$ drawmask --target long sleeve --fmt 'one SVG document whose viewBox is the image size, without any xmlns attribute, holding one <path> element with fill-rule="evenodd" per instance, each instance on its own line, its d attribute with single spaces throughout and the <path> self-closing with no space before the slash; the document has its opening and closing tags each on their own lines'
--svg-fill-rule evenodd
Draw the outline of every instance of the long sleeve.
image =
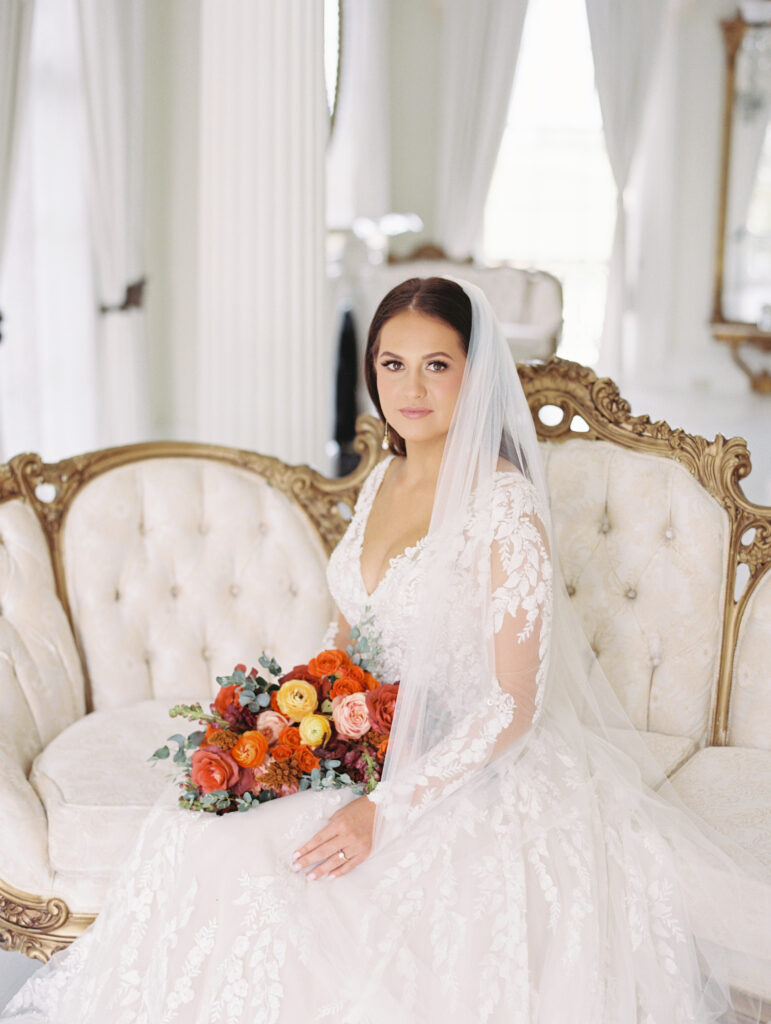
<svg viewBox="0 0 771 1024">
<path fill-rule="evenodd" d="M 405 825 L 456 790 L 528 733 L 540 713 L 543 685 L 548 664 L 552 592 L 552 573 L 546 532 L 528 487 L 497 485 L 494 492 L 492 511 L 488 510 L 488 520 L 492 525 L 492 540 L 473 549 L 483 550 L 490 563 L 489 575 L 481 574 L 489 597 L 486 627 L 480 629 L 480 645 L 489 644 L 494 662 L 493 669 L 465 714 L 456 715 L 449 731 L 412 766 L 408 776 L 388 778 L 369 795 L 386 819 L 400 818 Z M 463 682 L 464 664 L 463 652 L 459 650 L 457 678 L 447 680 L 448 695 Z M 466 592 L 471 603 L 478 594 L 470 584 Z M 490 665 L 490 656 L 483 660 L 480 653 L 479 662 Z"/>
</svg>

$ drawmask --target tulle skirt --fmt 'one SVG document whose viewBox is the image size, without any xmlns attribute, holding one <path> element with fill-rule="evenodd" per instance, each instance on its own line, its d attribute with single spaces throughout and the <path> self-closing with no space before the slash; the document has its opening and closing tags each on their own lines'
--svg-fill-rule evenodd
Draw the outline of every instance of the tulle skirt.
<svg viewBox="0 0 771 1024">
<path fill-rule="evenodd" d="M 681 812 L 612 768 L 598 739 L 581 763 L 556 729 L 543 728 L 522 759 L 502 757 L 483 790 L 459 790 L 365 862 L 338 879 L 311 881 L 291 870 L 291 853 L 325 824 L 330 814 L 355 797 L 347 791 L 305 792 L 223 817 L 177 809 L 172 791 L 153 809 L 97 920 L 80 939 L 36 972 L 6 1009 L 2 1020 L 40 1024 L 293 1024 L 323 1021 L 348 1024 L 697 1024 L 741 1020 L 732 1009 L 727 981 L 748 963 L 758 972 L 771 965 L 763 890 L 712 845 L 683 827 Z M 722 919 L 722 936 L 710 921 L 712 894 L 727 895 L 736 919 Z"/>
</svg>

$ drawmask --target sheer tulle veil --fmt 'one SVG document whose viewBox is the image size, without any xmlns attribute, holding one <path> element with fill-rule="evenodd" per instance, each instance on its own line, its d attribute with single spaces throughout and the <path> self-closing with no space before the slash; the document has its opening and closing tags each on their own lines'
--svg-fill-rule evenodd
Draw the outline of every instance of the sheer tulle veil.
<svg viewBox="0 0 771 1024">
<path fill-rule="evenodd" d="M 760 1020 L 759 1007 L 745 1003 L 742 1018 L 735 1015 L 728 983 L 737 977 L 737 964 L 752 963 L 755 971 L 771 973 L 769 871 L 765 866 L 711 828 L 684 805 L 630 721 L 584 635 L 563 583 L 550 515 L 546 477 L 532 418 L 511 354 L 488 301 L 478 287 L 458 279 L 472 306 L 472 330 L 464 376 L 444 452 L 424 554 L 430 569 L 422 574 L 408 647 L 404 654 L 398 703 L 382 780 L 373 797 L 377 805 L 373 859 L 427 815 L 462 814 L 464 806 L 487 807 L 494 816 L 501 771 L 515 767 L 522 780 L 543 757 L 544 745 L 559 744 L 583 781 L 574 803 L 596 819 L 595 878 L 591 880 L 595 899 L 609 903 L 593 916 L 593 940 L 601 950 L 623 929 L 634 930 L 632 908 L 623 905 L 623 888 L 613 889 L 603 873 L 605 843 L 655 843 L 662 884 L 670 886 L 680 911 L 684 942 L 672 959 L 672 971 L 693 971 L 693 1020 Z M 550 559 L 551 579 L 544 579 L 540 605 L 540 643 L 521 642 L 516 651 L 502 648 L 500 625 L 504 614 L 496 605 L 497 560 L 491 495 L 502 474 L 525 477 L 525 521 L 536 525 Z M 458 652 L 450 628 L 450 605 L 470 598 L 456 588 L 460 563 L 475 581 L 473 602 L 466 608 L 475 636 L 474 671 L 459 680 L 452 670 Z M 645 957 L 643 938 L 627 962 L 611 963 L 616 984 L 643 987 L 661 983 Z M 542 838 L 566 813 L 563 799 L 538 806 L 537 829 Z M 732 915 L 718 929 L 709 908 L 717 893 Z M 574 1020 L 609 1019 L 582 1005 L 577 992 Z M 534 836 L 523 831 L 520 850 L 510 850 L 512 856 L 525 856 Z M 551 954 L 547 936 L 532 955 L 547 959 Z M 466 527 L 470 515 L 476 525 L 471 535 Z M 611 808 L 617 821 L 602 820 Z M 644 784 L 640 765 L 654 785 Z M 532 571 L 525 560 L 519 571 Z"/>
</svg>

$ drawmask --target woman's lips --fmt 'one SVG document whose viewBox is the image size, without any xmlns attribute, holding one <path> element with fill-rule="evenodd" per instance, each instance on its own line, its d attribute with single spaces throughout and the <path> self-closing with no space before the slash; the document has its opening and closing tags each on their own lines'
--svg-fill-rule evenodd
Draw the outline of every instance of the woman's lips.
<svg viewBox="0 0 771 1024">
<path fill-rule="evenodd" d="M 407 407 L 399 410 L 401 414 L 407 418 L 414 419 L 425 417 L 430 414 L 432 410 L 419 407 Z"/>
</svg>

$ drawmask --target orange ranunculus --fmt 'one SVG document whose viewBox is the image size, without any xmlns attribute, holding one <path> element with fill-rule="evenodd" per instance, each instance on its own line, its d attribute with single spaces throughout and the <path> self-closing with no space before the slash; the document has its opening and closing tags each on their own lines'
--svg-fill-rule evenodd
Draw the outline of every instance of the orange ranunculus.
<svg viewBox="0 0 771 1024">
<path fill-rule="evenodd" d="M 310 772 L 315 768 L 319 767 L 319 761 L 307 746 L 301 745 L 296 749 L 298 767 L 304 772 Z"/>
<path fill-rule="evenodd" d="M 242 767 L 251 768 L 261 765 L 265 759 L 268 749 L 268 741 L 264 734 L 257 730 L 251 730 L 242 734 L 235 745 L 230 750 L 230 754 Z"/>
<path fill-rule="evenodd" d="M 270 695 L 270 705 L 273 710 L 280 713 L 279 707 L 277 701 L 277 696 L 278 690 L 273 690 Z"/>
<path fill-rule="evenodd" d="M 367 672 L 364 672 L 364 677 L 362 681 L 366 690 L 372 690 L 377 688 L 380 684 L 377 679 Z"/>
<path fill-rule="evenodd" d="M 377 748 L 376 755 L 378 759 L 383 760 L 385 757 L 388 747 L 389 741 L 388 737 L 379 744 Z"/>
<path fill-rule="evenodd" d="M 290 759 L 293 755 L 296 749 L 284 743 L 277 743 L 272 749 L 270 753 L 274 760 L 279 761 L 285 761 Z"/>
<path fill-rule="evenodd" d="M 298 747 L 300 745 L 301 741 L 299 729 L 295 726 L 286 726 L 281 732 L 278 737 L 278 743 L 284 745 L 294 748 Z"/>
<path fill-rule="evenodd" d="M 361 668 L 361 666 L 351 663 L 345 668 L 344 673 L 346 676 L 350 676 L 362 683 L 364 682 L 365 674 L 365 670 Z"/>
<path fill-rule="evenodd" d="M 336 680 L 332 686 L 330 693 L 332 699 L 339 696 L 344 696 L 358 692 L 363 692 L 365 688 L 361 682 L 347 672 Z"/>
<path fill-rule="evenodd" d="M 230 704 L 237 702 L 241 687 L 234 684 L 220 687 L 214 702 L 214 709 L 223 716 Z"/>
<path fill-rule="evenodd" d="M 318 676 L 326 676 L 331 675 L 350 665 L 350 660 L 344 652 L 337 649 L 323 651 L 314 658 L 308 664 L 308 669 L 311 674 Z"/>
</svg>

